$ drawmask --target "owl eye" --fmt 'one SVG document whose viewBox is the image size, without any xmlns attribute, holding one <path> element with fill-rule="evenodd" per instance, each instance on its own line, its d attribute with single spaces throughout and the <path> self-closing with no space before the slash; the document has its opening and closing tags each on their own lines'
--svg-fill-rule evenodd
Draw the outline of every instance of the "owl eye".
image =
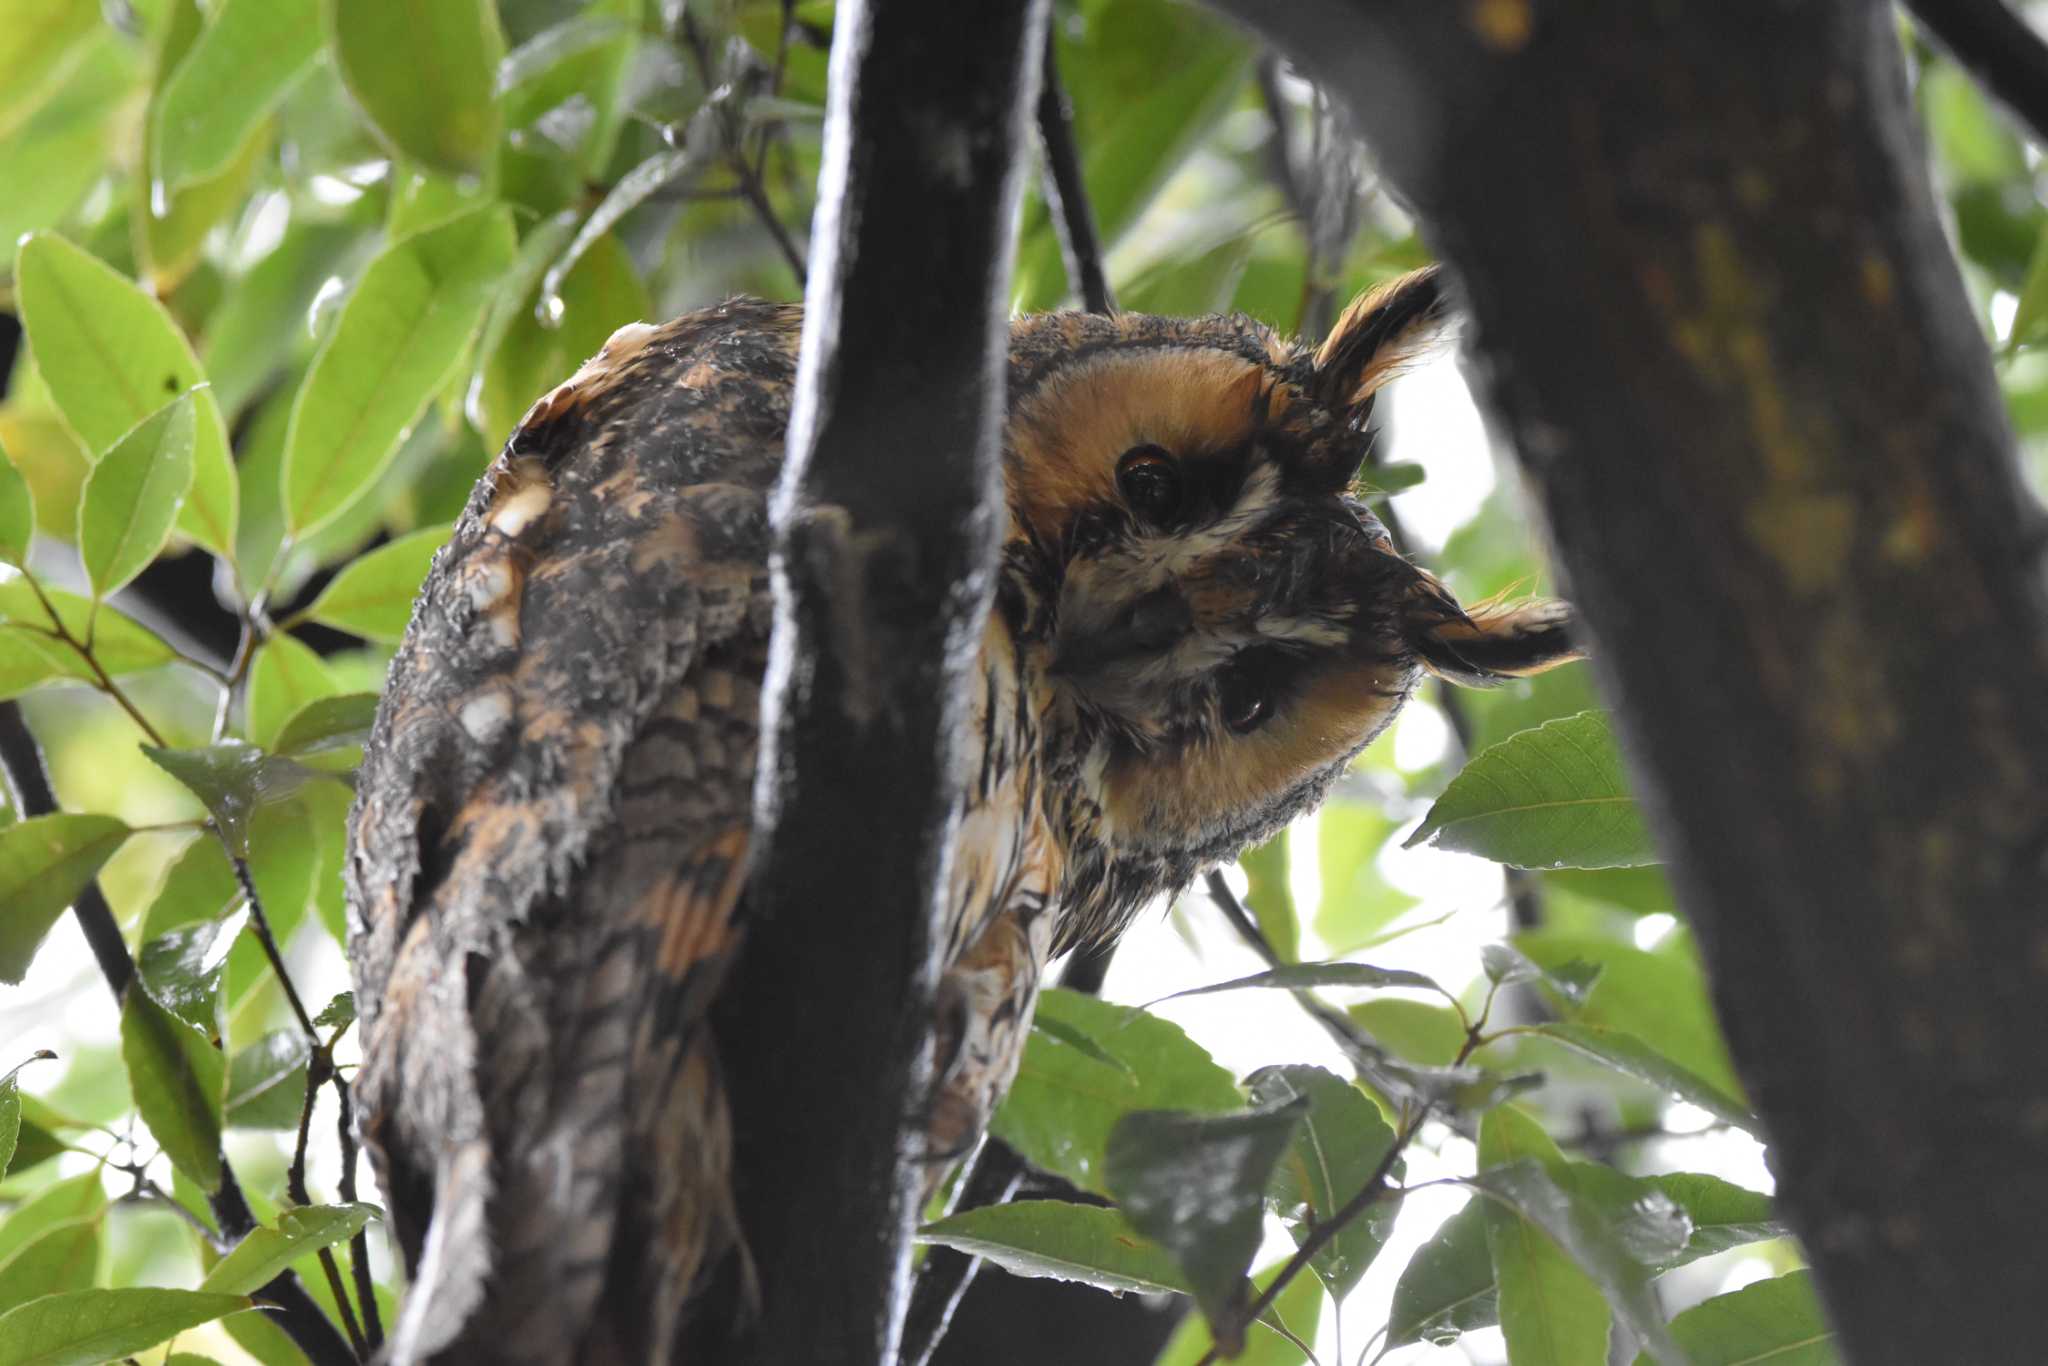
<svg viewBox="0 0 2048 1366">
<path fill-rule="evenodd" d="M 1223 671 L 1219 679 L 1219 708 L 1224 723 L 1235 734 L 1247 734 L 1264 724 L 1272 712 L 1272 670 L 1263 666 L 1264 662 L 1252 656 L 1242 656 Z"/>
<path fill-rule="evenodd" d="M 1170 522 L 1181 507 L 1183 494 L 1180 472 L 1171 458 L 1161 447 L 1147 444 L 1135 447 L 1125 453 L 1117 464 L 1117 482 L 1120 493 L 1131 509 L 1147 520 L 1156 524 Z"/>
</svg>

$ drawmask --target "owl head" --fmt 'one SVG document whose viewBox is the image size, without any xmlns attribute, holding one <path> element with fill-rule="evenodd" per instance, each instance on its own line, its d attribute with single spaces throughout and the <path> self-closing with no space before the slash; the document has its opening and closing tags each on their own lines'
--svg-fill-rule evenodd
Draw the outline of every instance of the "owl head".
<svg viewBox="0 0 2048 1366">
<path fill-rule="evenodd" d="M 1052 786 L 1069 839 L 1069 904 L 1091 907 L 1077 921 L 1108 933 L 1141 902 L 1238 853 L 1320 799 L 1351 758 L 1388 724 L 1424 672 L 1480 686 L 1576 659 L 1567 607 L 1549 600 L 1463 609 L 1434 577 L 1402 557 L 1354 487 L 1371 441 L 1368 423 L 1377 391 L 1436 341 L 1448 315 L 1438 274 L 1425 269 L 1359 297 L 1320 344 L 1297 344 L 1244 317 L 1194 319 L 1064 314 L 1020 321 L 1013 329 L 1006 463 L 1015 598 L 1028 601 L 1049 710 L 1048 747 L 1067 771 Z"/>
</svg>

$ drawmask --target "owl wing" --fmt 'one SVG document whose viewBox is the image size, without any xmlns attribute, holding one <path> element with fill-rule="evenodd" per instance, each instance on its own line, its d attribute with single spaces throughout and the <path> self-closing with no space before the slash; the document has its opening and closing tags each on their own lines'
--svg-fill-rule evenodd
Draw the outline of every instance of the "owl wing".
<svg viewBox="0 0 2048 1366">
<path fill-rule="evenodd" d="M 728 1238 L 724 1103 L 702 1013 L 737 939 L 767 624 L 765 494 L 780 460 L 797 336 L 796 310 L 740 301 L 656 328 L 624 328 L 592 363 L 533 408 L 478 489 L 429 577 L 393 669 L 360 779 L 350 855 L 351 949 L 365 1048 L 357 1089 L 364 1138 L 383 1183 L 414 1284 L 392 1344 L 392 1360 L 658 1360 L 690 1284 Z"/>
</svg>

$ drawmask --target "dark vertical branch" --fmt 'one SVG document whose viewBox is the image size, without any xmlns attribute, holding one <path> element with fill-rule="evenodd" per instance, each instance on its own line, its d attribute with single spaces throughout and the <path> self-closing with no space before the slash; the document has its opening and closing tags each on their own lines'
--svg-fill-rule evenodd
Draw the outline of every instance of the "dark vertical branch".
<svg viewBox="0 0 2048 1366">
<path fill-rule="evenodd" d="M 0 771 L 18 819 L 29 819 L 50 814 L 58 809 L 38 745 L 27 726 L 18 701 L 0 702 Z M 276 1321 L 316 1366 L 350 1366 L 359 1360 L 292 1273 L 286 1271 L 255 1294 L 277 1307 Z M 74 902 L 73 912 L 118 1003 L 136 977 L 135 964 L 109 906 L 96 881 L 88 883 Z M 229 1241 L 240 1240 L 258 1226 L 232 1168 L 222 1155 L 220 1188 L 208 1198 L 218 1232 Z"/>
<path fill-rule="evenodd" d="M 1438 0 L 1225 0 L 1347 103 L 1464 286 L 1489 403 L 1514 441 L 1586 628 L 1635 782 L 1704 950 L 1730 1047 L 1769 1130 L 1780 1193 L 1850 1357 L 1862 1364 L 2029 1360 L 2038 1355 L 2038 1210 L 2048 1205 L 2048 1056 L 2026 1027 L 2039 1008 L 2048 882 L 2048 603 L 2041 582 L 2042 510 L 2023 488 L 1987 347 L 1943 232 L 1905 85 L 1891 7 L 1853 0 L 1756 7 L 1595 2 L 1444 5 Z"/>
<path fill-rule="evenodd" d="M 1058 72 L 1056 44 L 1050 31 L 1044 39 L 1043 72 L 1036 117 L 1045 157 L 1045 195 L 1060 244 L 1068 278 L 1089 313 L 1110 314 L 1117 309 L 1104 267 L 1103 252 L 1084 179 L 1074 126 L 1072 106 Z"/>
<path fill-rule="evenodd" d="M 731 1068 L 739 1212 L 765 1305 L 728 1361 L 873 1366 L 895 1356 L 911 1226 L 925 1169 L 920 1118 L 930 1081 L 930 1026 L 937 960 L 936 922 L 947 880 L 967 670 L 985 623 L 994 566 L 1008 287 L 1024 131 L 1038 76 L 1046 0 L 963 6 L 940 0 L 853 1 L 836 14 L 824 163 L 789 457 L 774 508 L 776 617 L 764 698 L 747 951 L 721 1000 L 720 1033 L 745 1048 L 745 1065 Z"/>
<path fill-rule="evenodd" d="M 1924 28 L 2028 127 L 2037 145 L 2048 145 L 2048 43 L 2003 0 L 1908 0 L 1906 6 Z"/>
</svg>

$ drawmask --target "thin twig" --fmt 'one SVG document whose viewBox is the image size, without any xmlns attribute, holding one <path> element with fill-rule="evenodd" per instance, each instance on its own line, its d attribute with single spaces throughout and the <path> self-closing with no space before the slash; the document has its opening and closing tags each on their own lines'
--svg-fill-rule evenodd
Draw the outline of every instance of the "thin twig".
<svg viewBox="0 0 2048 1366">
<path fill-rule="evenodd" d="M 717 112 L 725 161 L 738 182 L 740 190 L 793 273 L 800 291 L 807 287 L 806 257 L 774 210 L 756 166 L 746 157 L 739 112 L 728 98 L 718 103 Z M 709 102 L 714 89 L 715 77 L 708 41 L 687 7 L 680 13 L 680 29 Z"/>
<path fill-rule="evenodd" d="M 1054 33 L 1049 32 L 1045 41 L 1042 80 L 1036 118 L 1045 153 L 1046 180 L 1044 193 L 1057 233 L 1069 279 L 1088 312 L 1104 315 L 1115 314 L 1116 306 L 1104 267 L 1103 252 L 1085 182 L 1074 128 L 1072 105 L 1060 78 Z"/>
<path fill-rule="evenodd" d="M 250 923 L 296 1018 L 313 1047 L 316 1057 L 325 1058 L 325 1048 L 286 967 L 245 858 L 230 851 L 230 861 L 246 899 L 250 915 Z"/>
<path fill-rule="evenodd" d="M 900 1366 L 926 1366 L 949 1327 L 953 1315 L 979 1269 L 983 1259 L 951 1248 L 933 1245 L 920 1266 L 905 1315 L 899 1355 Z M 1026 1170 L 1022 1159 L 1007 1145 L 991 1137 L 983 1143 L 963 1178 L 951 1207 L 954 1213 L 1008 1202 L 1020 1186 Z"/>
<path fill-rule="evenodd" d="M 380 1311 L 370 1273 L 367 1231 L 359 1229 L 352 1237 L 350 1245 L 351 1272 L 369 1346 L 373 1353 L 383 1345 L 384 1333 Z M 337 1189 L 342 1200 L 352 1203 L 358 1199 L 356 1176 L 358 1150 L 354 1134 L 351 1090 L 346 1080 L 337 1073 L 332 1079 L 339 1105 L 338 1131 L 343 1162 Z"/>
<path fill-rule="evenodd" d="M 287 1191 L 294 1203 L 302 1207 L 313 1204 L 306 1181 L 306 1159 L 310 1135 L 311 1121 L 322 1080 L 313 1060 L 309 1060 L 307 1083 L 298 1126 L 294 1155 L 287 1174 Z M 351 1307 L 338 1267 L 330 1248 L 324 1246 L 319 1249 L 318 1258 L 350 1343 L 358 1359 L 367 1359 L 369 1350 Z"/>
<path fill-rule="evenodd" d="M 355 1366 L 359 1359 L 291 1272 L 286 1270 L 256 1293 L 278 1310 L 276 1322 L 316 1366 Z M 58 810 L 39 749 L 22 716 L 18 701 L 0 702 L 0 764 L 16 814 L 22 820 L 50 814 Z M 73 911 L 118 1002 L 136 975 L 135 965 L 111 911 L 96 881 L 87 883 L 73 902 Z M 220 1187 L 207 1198 L 221 1238 L 236 1242 L 259 1226 L 230 1164 L 222 1153 Z"/>
<path fill-rule="evenodd" d="M 84 661 L 93 674 L 93 686 L 114 700 L 155 745 L 163 747 L 168 743 L 158 730 L 115 683 L 87 644 L 74 636 L 44 592 L 35 574 L 24 572 L 23 577 L 54 627 L 48 631 L 32 627 L 38 634 L 48 634 L 70 646 Z"/>
</svg>

